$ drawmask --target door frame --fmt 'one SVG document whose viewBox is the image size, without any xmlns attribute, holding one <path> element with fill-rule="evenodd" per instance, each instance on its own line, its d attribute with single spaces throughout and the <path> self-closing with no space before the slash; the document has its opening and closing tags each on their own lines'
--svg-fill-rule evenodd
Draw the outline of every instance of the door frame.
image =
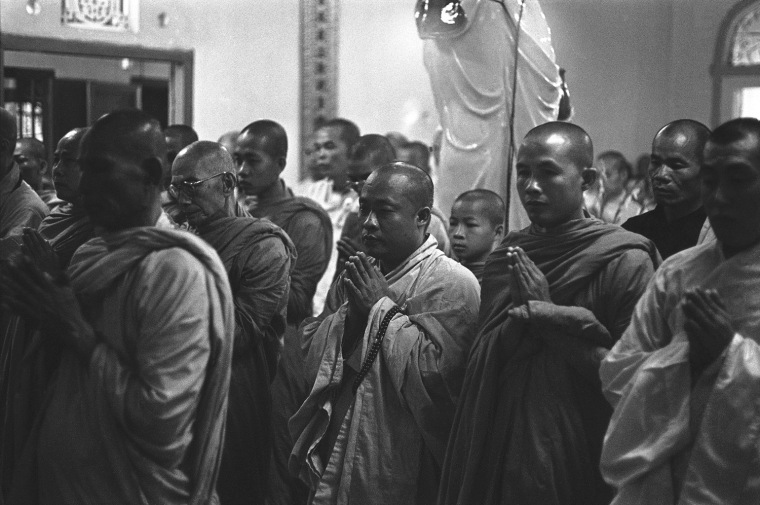
<svg viewBox="0 0 760 505">
<path fill-rule="evenodd" d="M 4 82 L 4 51 L 18 51 L 77 56 L 90 57 L 125 58 L 166 62 L 171 64 L 170 101 L 170 121 L 192 125 L 193 113 L 194 50 L 169 50 L 148 48 L 134 45 L 126 45 L 86 41 L 59 39 L 2 33 L 0 37 L 0 83 Z M 175 110 L 177 97 L 181 92 L 182 110 Z M 0 86 L 0 103 L 4 103 L 4 86 Z"/>
</svg>

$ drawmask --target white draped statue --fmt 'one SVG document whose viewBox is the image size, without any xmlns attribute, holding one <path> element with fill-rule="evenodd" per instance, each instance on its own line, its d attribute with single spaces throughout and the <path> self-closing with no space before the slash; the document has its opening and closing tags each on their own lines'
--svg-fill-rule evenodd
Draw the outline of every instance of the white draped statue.
<svg viewBox="0 0 760 505">
<path fill-rule="evenodd" d="M 504 0 L 503 5 L 493 0 L 464 0 L 460 2 L 447 0 L 418 0 L 416 17 L 420 35 L 424 40 L 424 57 L 443 131 L 436 194 L 437 205 L 448 213 L 457 195 L 469 189 L 486 188 L 506 197 L 507 174 L 515 42 L 521 0 Z M 515 108 L 515 150 L 527 132 L 535 126 L 557 118 L 558 106 L 562 92 L 560 75 L 551 41 L 550 31 L 538 0 L 525 0 L 519 43 Z M 529 222 L 516 194 L 513 175 L 508 229 L 521 229 Z"/>
</svg>

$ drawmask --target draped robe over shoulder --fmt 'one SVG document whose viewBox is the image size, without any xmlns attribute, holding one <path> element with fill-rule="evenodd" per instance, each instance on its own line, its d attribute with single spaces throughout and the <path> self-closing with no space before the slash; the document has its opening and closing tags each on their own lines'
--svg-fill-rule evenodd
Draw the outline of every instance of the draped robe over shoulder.
<svg viewBox="0 0 760 505">
<path fill-rule="evenodd" d="M 494 504 L 517 505 L 604 504 L 611 498 L 611 490 L 603 483 L 598 468 L 602 439 L 611 412 L 603 397 L 597 375 L 598 361 L 576 362 L 572 356 L 562 356 L 548 350 L 542 338 L 587 340 L 589 346 L 609 348 L 624 331 L 634 306 L 659 260 L 653 244 L 647 239 L 593 219 L 580 219 L 543 233 L 531 227 L 507 235 L 500 246 L 487 259 L 483 279 L 478 335 L 472 350 L 443 468 L 439 503 L 447 505 Z M 507 270 L 507 247 L 520 246 L 548 279 L 552 303 L 529 301 L 529 321 L 516 320 L 507 314 L 512 307 Z"/>
<path fill-rule="evenodd" d="M 477 318 L 479 286 L 472 274 L 438 250 L 434 238 L 428 237 L 427 241 L 402 264 L 386 275 L 395 302 L 384 296 L 371 309 L 363 336 L 356 350 L 348 358 L 342 355 L 341 347 L 347 309 L 347 298 L 341 281 L 333 284 L 325 312 L 319 317 L 305 322 L 301 329 L 306 358 L 304 373 L 312 387 L 310 395 L 289 423 L 296 444 L 290 460 L 291 470 L 311 485 L 313 504 L 390 504 L 399 505 L 433 502 L 437 488 L 437 476 L 457 398 L 472 337 L 471 329 Z M 349 395 L 354 374 L 346 369 L 359 370 L 386 314 L 396 303 L 404 312 L 393 315 L 376 359 L 355 394 L 349 397 L 350 405 L 343 419 L 332 419 L 339 394 L 346 388 Z M 333 449 L 322 447 L 330 427 L 338 432 Z"/>
<path fill-rule="evenodd" d="M 629 328 L 602 363 L 600 372 L 606 396 L 615 409 L 605 439 L 601 465 L 604 478 L 619 490 L 613 504 L 682 505 L 747 505 L 760 503 L 760 323 L 760 243 L 726 260 L 720 242 L 712 242 L 677 253 L 664 262 L 637 306 Z M 693 288 L 716 289 L 725 305 L 737 334 L 723 352 L 692 384 L 688 339 L 684 330 L 685 318 L 682 307 L 684 292 Z"/>
<path fill-rule="evenodd" d="M 265 499 L 272 443 L 270 383 L 277 358 L 277 344 L 285 329 L 290 274 L 296 262 L 294 246 L 283 230 L 268 221 L 249 217 L 222 217 L 199 227 L 198 234 L 216 249 L 228 274 L 235 304 L 235 339 L 224 450 L 217 488 L 222 504 L 263 504 Z"/>
<path fill-rule="evenodd" d="M 124 230 L 90 240 L 75 253 L 69 271 L 72 285 L 99 340 L 88 363 L 71 350 L 63 350 L 60 364 L 25 455 L 25 466 L 18 474 L 9 503 L 72 504 L 76 503 L 185 504 L 216 504 L 215 486 L 219 467 L 227 403 L 234 322 L 232 298 L 226 274 L 215 250 L 189 233 L 147 227 Z"/>
</svg>

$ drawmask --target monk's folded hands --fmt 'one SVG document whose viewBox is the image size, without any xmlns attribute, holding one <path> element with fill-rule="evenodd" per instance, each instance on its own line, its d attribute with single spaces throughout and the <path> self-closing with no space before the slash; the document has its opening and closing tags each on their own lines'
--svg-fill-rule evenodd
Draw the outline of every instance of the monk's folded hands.
<svg viewBox="0 0 760 505">
<path fill-rule="evenodd" d="M 61 268 L 60 261 L 57 255 L 48 241 L 44 239 L 38 230 L 31 228 L 24 228 L 22 236 L 23 241 L 22 252 L 34 262 L 41 271 L 49 275 L 54 279 L 59 279 L 63 277 L 64 272 Z"/>
<path fill-rule="evenodd" d="M 94 330 L 83 317 L 79 302 L 65 275 L 61 275 L 56 279 L 45 273 L 27 256 L 22 256 L 12 263 L 6 262 L 3 266 L 0 277 L 4 288 L 2 292 L 2 303 L 12 311 L 36 325 L 48 336 L 59 339 L 65 344 L 74 348 L 83 360 L 88 361 L 97 342 Z"/>
<path fill-rule="evenodd" d="M 717 291 L 696 288 L 686 292 L 684 296 L 683 309 L 685 320 L 684 326 L 690 345 L 690 361 L 693 371 L 698 374 L 719 357 L 731 341 L 735 333 L 730 317 Z"/>
</svg>

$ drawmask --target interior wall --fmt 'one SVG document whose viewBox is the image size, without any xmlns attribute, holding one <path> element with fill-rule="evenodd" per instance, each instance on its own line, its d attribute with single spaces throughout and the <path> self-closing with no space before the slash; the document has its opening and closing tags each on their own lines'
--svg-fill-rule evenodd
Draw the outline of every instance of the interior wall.
<svg viewBox="0 0 760 505">
<path fill-rule="evenodd" d="M 299 2 L 295 0 L 273 0 L 254 2 L 243 0 L 186 0 L 140 1 L 140 29 L 138 33 L 78 29 L 60 25 L 60 2 L 41 1 L 42 12 L 34 17 L 26 13 L 26 1 L 0 0 L 0 29 L 5 33 L 32 36 L 135 45 L 163 49 L 194 49 L 194 126 L 201 138 L 214 140 L 228 130 L 241 128 L 253 120 L 267 118 L 280 122 L 289 133 L 291 147 L 284 176 L 290 183 L 296 179 L 300 147 L 298 138 L 299 118 Z M 166 13 L 168 26 L 159 27 L 159 16 Z"/>
</svg>

